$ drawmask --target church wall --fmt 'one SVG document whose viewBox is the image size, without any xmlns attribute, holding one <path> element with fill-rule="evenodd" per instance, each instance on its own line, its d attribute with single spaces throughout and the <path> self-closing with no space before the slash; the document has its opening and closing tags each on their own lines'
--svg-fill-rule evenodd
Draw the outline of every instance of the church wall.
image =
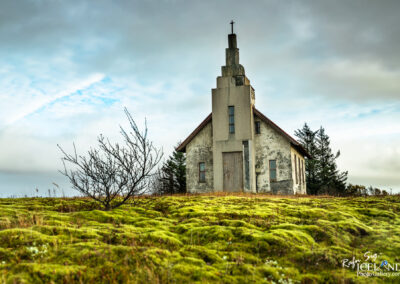
<svg viewBox="0 0 400 284">
<path fill-rule="evenodd" d="M 255 148 L 255 162 L 257 185 L 258 192 L 262 192 L 276 194 L 293 194 L 292 166 L 291 155 L 291 146 L 288 140 L 272 128 L 266 123 L 255 117 L 254 121 L 260 121 L 260 134 L 255 134 L 254 142 Z M 277 181 L 270 182 L 269 171 L 269 160 L 276 160 L 277 170 Z"/>
<path fill-rule="evenodd" d="M 213 192 L 213 173 L 212 132 L 212 122 L 210 122 L 198 133 L 186 147 L 186 166 L 187 188 L 187 192 L 192 193 Z M 199 163 L 204 161 L 205 165 L 205 182 L 199 182 Z"/>
<path fill-rule="evenodd" d="M 305 161 L 303 155 L 300 154 L 295 148 L 291 147 L 292 170 L 293 188 L 294 192 L 297 194 L 306 194 L 306 186 L 305 167 Z M 297 172 L 296 169 L 295 160 L 296 162 L 295 155 L 297 158 Z M 299 159 L 300 161 L 300 171 L 299 168 Z M 296 177 L 296 173 L 297 173 L 297 176 L 297 180 Z"/>
</svg>

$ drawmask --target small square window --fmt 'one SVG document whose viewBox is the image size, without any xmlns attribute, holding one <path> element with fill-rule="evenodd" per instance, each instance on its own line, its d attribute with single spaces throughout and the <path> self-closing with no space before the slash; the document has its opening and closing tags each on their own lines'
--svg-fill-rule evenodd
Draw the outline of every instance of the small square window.
<svg viewBox="0 0 400 284">
<path fill-rule="evenodd" d="M 260 128 L 260 121 L 256 121 L 255 124 L 255 132 L 256 134 L 260 134 L 261 133 Z"/>
<path fill-rule="evenodd" d="M 199 165 L 199 182 L 203 182 L 207 181 L 205 179 L 205 164 L 204 162 L 200 162 Z"/>
<path fill-rule="evenodd" d="M 244 85 L 244 76 L 236 76 L 235 79 L 236 86 L 240 86 Z"/>
</svg>

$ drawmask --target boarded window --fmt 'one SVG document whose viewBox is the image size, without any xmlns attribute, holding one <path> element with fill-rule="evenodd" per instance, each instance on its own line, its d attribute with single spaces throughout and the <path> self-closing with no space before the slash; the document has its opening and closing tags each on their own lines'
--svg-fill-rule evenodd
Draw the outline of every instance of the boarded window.
<svg viewBox="0 0 400 284">
<path fill-rule="evenodd" d="M 300 185 L 302 183 L 301 172 L 302 174 L 301 165 L 301 161 L 299 156 L 298 158 L 298 162 L 299 176 L 299 181 Z"/>
<path fill-rule="evenodd" d="M 302 161 L 300 158 L 300 163 L 299 167 L 301 168 L 300 175 L 300 183 L 303 184 L 304 183 L 303 176 L 303 166 Z"/>
<path fill-rule="evenodd" d="M 228 106 L 229 125 L 229 133 L 235 133 L 234 115 L 234 106 Z"/>
<path fill-rule="evenodd" d="M 200 162 L 199 165 L 199 182 L 203 182 L 207 181 L 205 179 L 205 164 L 204 162 Z"/>
<path fill-rule="evenodd" d="M 255 132 L 256 134 L 260 134 L 261 130 L 260 132 L 260 121 L 256 121 L 255 124 Z"/>
<path fill-rule="evenodd" d="M 277 179 L 277 173 L 276 160 L 270 160 L 269 163 L 269 169 L 270 177 L 270 181 L 276 181 Z"/>
<path fill-rule="evenodd" d="M 297 157 L 298 156 L 294 155 L 295 172 L 296 185 L 297 183 L 298 185 L 298 177 L 297 162 Z"/>
</svg>

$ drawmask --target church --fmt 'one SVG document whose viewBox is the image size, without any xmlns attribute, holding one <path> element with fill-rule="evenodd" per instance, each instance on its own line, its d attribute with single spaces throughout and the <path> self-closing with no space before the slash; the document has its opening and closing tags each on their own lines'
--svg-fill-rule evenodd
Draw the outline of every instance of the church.
<svg viewBox="0 0 400 284">
<path fill-rule="evenodd" d="M 298 142 L 262 113 L 255 106 L 255 91 L 245 73 L 245 69 L 239 62 L 239 52 L 236 35 L 233 31 L 233 22 L 232 27 L 232 33 L 228 35 L 228 48 L 226 48 L 226 65 L 222 67 L 222 76 L 217 77 L 217 86 L 212 91 L 212 111 L 188 137 L 175 149 L 180 152 L 186 152 L 186 179 L 187 193 L 230 192 L 266 193 L 287 195 L 296 194 L 306 194 L 305 157 L 310 158 L 308 153 Z"/>
</svg>

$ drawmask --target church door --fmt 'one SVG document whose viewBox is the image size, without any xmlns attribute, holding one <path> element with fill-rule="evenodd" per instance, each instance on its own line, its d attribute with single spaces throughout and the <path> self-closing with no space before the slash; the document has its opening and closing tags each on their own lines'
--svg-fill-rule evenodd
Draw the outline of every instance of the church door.
<svg viewBox="0 0 400 284">
<path fill-rule="evenodd" d="M 223 186 L 225 192 L 241 192 L 243 189 L 243 159 L 242 152 L 227 152 L 223 154 Z"/>
</svg>

